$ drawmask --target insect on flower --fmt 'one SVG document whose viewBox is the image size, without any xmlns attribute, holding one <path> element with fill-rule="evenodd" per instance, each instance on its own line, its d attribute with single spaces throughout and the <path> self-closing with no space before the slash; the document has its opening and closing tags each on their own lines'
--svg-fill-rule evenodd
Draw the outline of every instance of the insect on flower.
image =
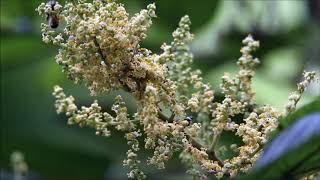
<svg viewBox="0 0 320 180">
<path fill-rule="evenodd" d="M 48 25 L 52 28 L 57 28 L 59 25 L 59 18 L 57 14 L 55 13 L 47 13 L 47 17 Z M 48 0 L 47 2 L 47 6 L 48 4 L 51 8 L 53 12 L 55 9 L 54 10 L 56 3 L 56 1 L 54 0 Z"/>
<path fill-rule="evenodd" d="M 190 126 L 191 122 L 192 124 L 193 117 L 192 116 L 188 116 L 183 120 L 187 120 Z"/>
</svg>

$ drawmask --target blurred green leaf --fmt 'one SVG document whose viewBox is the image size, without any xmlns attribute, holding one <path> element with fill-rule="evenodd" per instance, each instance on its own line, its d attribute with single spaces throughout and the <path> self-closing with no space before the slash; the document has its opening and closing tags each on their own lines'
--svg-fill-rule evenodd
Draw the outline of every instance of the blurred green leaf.
<svg viewBox="0 0 320 180">
<path fill-rule="evenodd" d="M 302 60 L 303 58 L 301 52 L 300 53 L 297 49 L 290 47 L 286 48 L 282 48 L 273 50 L 267 53 L 264 57 L 262 61 L 262 62 L 264 66 L 262 70 L 263 75 L 267 77 L 269 77 L 272 82 L 284 83 L 288 84 L 288 80 L 292 79 L 301 71 L 302 67 Z M 288 65 L 290 65 L 290 68 L 288 68 Z"/>
<path fill-rule="evenodd" d="M 268 77 L 270 76 L 265 76 L 261 73 L 256 73 L 255 77 L 253 79 L 253 89 L 255 90 L 257 103 L 261 105 L 268 104 L 277 107 L 278 109 L 282 109 L 285 103 L 286 103 L 291 89 L 289 84 L 288 81 L 284 83 L 285 82 L 281 83 L 276 81 L 274 81 Z"/>
<path fill-rule="evenodd" d="M 243 180 L 249 180 L 262 179 L 266 180 L 273 179 L 273 180 L 278 179 L 292 179 L 297 178 L 301 175 L 310 171 L 320 169 L 320 155 L 319 157 L 320 149 L 320 136 L 310 138 L 306 143 L 305 143 L 285 154 L 265 167 L 252 172 L 245 176 L 238 179 Z"/>
<path fill-rule="evenodd" d="M 210 20 L 200 29 L 196 33 L 196 37 L 191 46 L 196 56 L 204 57 L 216 54 L 223 49 L 224 39 L 223 37 L 233 31 L 239 31 L 247 34 L 252 33 L 258 30 L 266 34 L 275 34 L 286 33 L 290 30 L 297 28 L 304 23 L 307 16 L 306 5 L 306 1 L 258 1 L 244 0 L 242 1 L 219 1 L 217 8 Z"/>
<path fill-rule="evenodd" d="M 41 73 L 40 71 L 41 76 L 37 77 L 40 78 L 36 80 L 38 80 L 40 85 L 48 91 L 52 91 L 54 85 L 55 85 L 67 80 L 65 73 L 61 72 L 61 68 L 60 67 L 55 61 L 53 57 L 49 57 L 51 58 L 41 60 L 44 61 L 41 63 L 43 67 L 41 69 Z"/>
<path fill-rule="evenodd" d="M 8 167 L 8 161 L 10 153 L 15 150 L 21 150 L 26 156 L 26 160 L 32 171 L 39 172 L 41 177 L 46 177 L 43 179 L 70 179 L 70 177 L 77 179 L 102 179 L 105 170 L 112 161 L 117 161 L 121 162 L 124 157 L 127 146 L 121 134 L 113 133 L 112 138 L 105 138 L 96 136 L 93 129 L 81 128 L 74 126 L 67 126 L 66 117 L 57 115 L 54 109 L 54 100 L 51 94 L 53 90 L 48 88 L 53 82 L 45 81 L 41 75 L 48 76 L 62 76 L 58 74 L 48 71 L 48 67 L 53 66 L 54 61 L 44 60 L 38 62 L 32 63 L 20 68 L 3 72 L 2 87 L 2 91 L 6 95 L 1 97 L 4 105 L 6 105 L 1 107 L 1 126 L 3 129 L 2 137 L 5 141 L 3 145 L 0 157 L 4 167 Z M 79 104 L 84 105 L 88 104 L 93 101 L 93 97 L 89 97 L 88 92 L 83 92 L 81 88 L 75 88 L 75 85 L 69 85 L 66 92 L 73 92 L 78 91 L 81 96 Z M 54 80 L 55 77 L 46 77 L 56 82 L 61 80 Z M 47 71 L 48 75 L 42 71 Z"/>
<path fill-rule="evenodd" d="M 301 108 L 285 117 L 280 120 L 280 125 L 281 129 L 288 128 L 284 130 L 285 134 L 281 134 L 283 132 L 278 130 L 278 131 L 274 133 L 280 135 L 275 137 L 273 141 L 280 140 L 280 144 L 271 144 L 273 147 L 275 155 L 276 151 L 280 151 L 278 146 L 284 146 L 281 148 L 288 148 L 286 153 L 281 153 L 281 156 L 275 160 L 267 164 L 252 170 L 251 173 L 239 179 L 275 179 L 292 178 L 296 178 L 306 173 L 318 170 L 320 169 L 320 134 L 318 129 L 317 125 L 312 124 L 312 120 L 309 124 L 306 120 L 310 119 L 300 119 L 314 112 L 320 112 L 320 98 L 319 98 L 311 103 Z M 287 142 L 283 139 L 290 139 L 289 135 L 290 136 L 295 136 L 300 133 L 301 133 L 301 137 L 308 137 L 308 139 L 300 139 L 299 140 L 300 136 L 295 137 L 296 141 L 303 142 L 297 146 L 299 147 L 290 147 L 292 142 Z M 314 117 L 313 121 L 320 122 L 319 115 Z M 289 132 L 295 130 L 296 131 L 301 129 L 303 127 L 303 132 Z M 313 133 L 306 136 L 302 136 L 305 133 Z M 281 136 L 282 140 L 278 139 Z M 291 125 L 295 126 L 293 129 Z M 301 122 L 304 120 L 306 122 Z M 259 161 L 256 163 L 259 164 Z"/>
<path fill-rule="evenodd" d="M 49 57 L 49 56 L 53 57 L 52 50 L 56 50 L 56 48 L 49 48 L 49 46 L 41 42 L 41 38 L 39 34 L 39 37 L 35 36 L 15 36 L 1 37 L 1 66 L 2 64 L 4 70 L 8 70 L 8 69 L 16 67 L 30 63 L 33 63 L 39 61 L 43 61 Z"/>
<path fill-rule="evenodd" d="M 301 108 L 300 108 L 294 112 L 288 115 L 288 116 L 281 119 L 280 120 L 280 127 L 282 128 L 286 128 L 292 124 L 298 119 L 301 118 L 306 115 L 315 112 L 320 112 L 320 96 L 314 99 L 316 99 L 316 100 L 306 105 Z"/>
</svg>

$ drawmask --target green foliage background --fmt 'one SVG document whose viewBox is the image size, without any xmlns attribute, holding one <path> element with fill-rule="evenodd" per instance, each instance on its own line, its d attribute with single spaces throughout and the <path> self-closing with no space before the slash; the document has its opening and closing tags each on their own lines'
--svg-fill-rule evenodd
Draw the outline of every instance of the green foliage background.
<svg viewBox="0 0 320 180">
<path fill-rule="evenodd" d="M 10 171 L 9 156 L 12 151 L 18 150 L 24 153 L 32 172 L 45 179 L 124 179 L 126 170 L 122 168 L 121 163 L 125 156 L 127 146 L 121 134 L 114 133 L 111 138 L 107 139 L 95 136 L 93 130 L 67 126 L 65 117 L 56 115 L 53 105 L 54 101 L 51 95 L 53 85 L 61 84 L 67 92 L 74 95 L 80 105 L 89 105 L 94 99 L 83 86 L 74 85 L 71 81 L 67 80 L 53 59 L 58 49 L 41 42 L 40 25 L 44 20 L 40 18 L 34 10 L 41 1 L 17 0 L 1 0 L 1 134 L 1 142 L 0 163 L 1 169 Z M 194 68 L 201 68 L 204 78 L 218 89 L 221 75 L 227 71 L 233 73 L 237 71 L 236 60 L 240 55 L 241 40 L 249 33 L 253 34 L 255 38 L 261 41 L 261 47 L 257 54 L 262 63 L 258 68 L 254 82 L 257 93 L 257 101 L 261 104 L 271 104 L 279 108 L 283 107 L 290 92 L 295 89 L 295 85 L 299 80 L 304 69 L 320 71 L 320 5 L 317 0 L 301 1 L 296 0 L 268 1 L 204 0 L 200 1 L 182 0 L 155 0 L 157 7 L 157 16 L 147 38 L 142 45 L 158 53 L 161 43 L 170 41 L 172 33 L 181 17 L 187 13 L 192 19 L 192 30 L 195 34 L 195 40 L 191 45 L 195 58 Z M 146 165 L 151 179 L 176 178 L 185 178 L 183 166 L 177 165 L 180 161 L 176 158 L 168 163 L 168 168 L 164 171 L 159 171 Z M 135 106 L 130 97 L 123 92 L 115 92 L 110 94 L 105 94 L 98 98 L 105 111 L 109 110 L 114 96 L 119 93 L 123 94 L 131 112 L 135 111 Z M 151 2 L 146 0 L 122 0 L 130 14 L 137 12 Z M 320 86 L 313 83 L 299 105 L 309 102 L 320 94 Z M 149 152 L 143 152 L 140 157 L 145 158 Z"/>
</svg>

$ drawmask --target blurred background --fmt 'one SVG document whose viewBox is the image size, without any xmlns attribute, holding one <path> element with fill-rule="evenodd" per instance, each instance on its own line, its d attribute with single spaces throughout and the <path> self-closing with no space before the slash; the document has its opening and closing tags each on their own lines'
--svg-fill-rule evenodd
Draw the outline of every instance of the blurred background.
<svg viewBox="0 0 320 180">
<path fill-rule="evenodd" d="M 45 21 L 33 10 L 43 1 L 39 0 L 1 0 L 1 151 L 0 156 L 1 178 L 11 179 L 10 153 L 17 150 L 23 152 L 30 169 L 28 179 L 126 179 L 126 169 L 122 167 L 122 160 L 126 157 L 125 153 L 128 147 L 121 133 L 113 133 L 110 138 L 96 137 L 92 129 L 66 125 L 66 116 L 57 116 L 54 107 L 54 100 L 51 94 L 54 84 L 60 84 L 68 94 L 75 96 L 78 105 L 90 105 L 96 97 L 90 97 L 87 89 L 83 86 L 75 85 L 65 77 L 60 68 L 55 62 L 54 57 L 57 52 L 56 47 L 42 43 L 39 24 Z M 192 22 L 192 30 L 195 35 L 195 41 L 190 45 L 195 57 L 193 68 L 198 68 L 202 70 L 204 78 L 218 91 L 220 79 L 224 72 L 229 72 L 234 74 L 237 70 L 236 62 L 240 54 L 241 40 L 250 32 L 256 39 L 260 40 L 261 46 L 256 55 L 261 61 L 254 78 L 254 84 L 257 94 L 256 100 L 260 104 L 270 104 L 282 110 L 290 92 L 295 90 L 296 84 L 301 78 L 303 70 L 316 70 L 319 74 L 320 64 L 320 0 L 314 0 L 255 0 L 215 0 L 190 1 L 182 0 L 156 0 L 158 18 L 154 19 L 154 24 L 148 33 L 148 37 L 142 45 L 157 53 L 162 43 L 172 41 L 171 35 L 183 15 L 188 14 Z M 184 175 L 185 168 L 178 163 L 180 158 L 176 157 L 167 164 L 167 169 L 162 171 L 157 170 L 144 164 L 144 169 L 149 175 L 149 179 L 172 179 L 191 178 Z M 128 94 L 121 92 L 113 92 L 109 94 L 102 94 L 98 99 L 104 110 L 108 111 L 116 94 L 123 94 L 132 114 L 136 109 Z M 153 0 L 122 0 L 131 16 Z M 301 101 L 300 106 L 310 101 L 320 95 L 319 82 L 311 85 Z M 146 159 L 150 152 L 141 151 L 141 159 Z"/>
</svg>

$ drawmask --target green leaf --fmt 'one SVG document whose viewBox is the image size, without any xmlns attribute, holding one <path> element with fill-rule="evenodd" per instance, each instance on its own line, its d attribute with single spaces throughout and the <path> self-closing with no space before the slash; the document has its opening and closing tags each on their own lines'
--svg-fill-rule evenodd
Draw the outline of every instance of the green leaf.
<svg viewBox="0 0 320 180">
<path fill-rule="evenodd" d="M 311 138 L 305 143 L 287 153 L 283 155 L 279 158 L 268 165 L 259 169 L 254 170 L 247 175 L 240 178 L 240 179 L 244 179 L 248 180 L 253 179 L 287 179 L 301 177 L 301 175 L 305 174 L 311 171 L 318 170 L 320 169 L 320 135 L 315 137 Z"/>
<path fill-rule="evenodd" d="M 320 110 L 320 97 L 317 97 L 314 101 L 306 105 L 285 117 L 281 118 L 280 121 L 279 128 L 280 130 L 286 128 L 290 125 L 294 123 L 297 120 L 303 117 L 304 116 L 314 112 L 319 112 Z"/>
</svg>

